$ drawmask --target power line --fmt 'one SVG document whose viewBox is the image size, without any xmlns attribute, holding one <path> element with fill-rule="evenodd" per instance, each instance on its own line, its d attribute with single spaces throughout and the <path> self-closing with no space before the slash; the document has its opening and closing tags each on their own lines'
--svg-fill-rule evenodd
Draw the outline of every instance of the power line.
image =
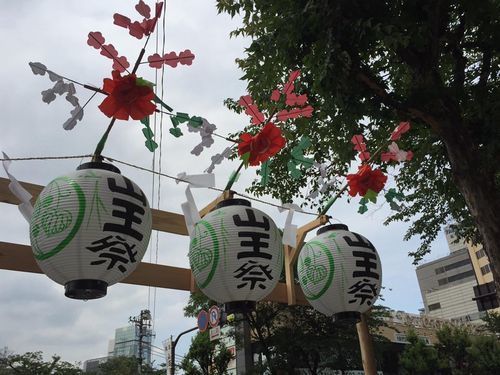
<svg viewBox="0 0 500 375">
<path fill-rule="evenodd" d="M 171 179 L 177 182 L 189 183 L 189 181 L 163 173 L 159 172 L 143 167 L 123 161 L 111 157 L 103 156 L 103 158 L 111 162 L 115 162 L 121 164 L 153 174 Z M 52 156 L 32 157 L 10 158 L 0 158 L 0 161 L 21 161 L 44 160 L 78 159 L 79 158 L 92 157 L 92 155 L 88 154 L 86 155 L 64 156 Z M 241 193 L 233 190 L 233 194 L 257 202 L 285 210 L 289 210 L 289 208 L 278 204 L 273 203 Z M 206 187 L 207 189 L 223 193 L 224 189 L 213 187 Z M 296 211 L 308 215 L 318 216 L 318 213 L 307 211 Z"/>
</svg>

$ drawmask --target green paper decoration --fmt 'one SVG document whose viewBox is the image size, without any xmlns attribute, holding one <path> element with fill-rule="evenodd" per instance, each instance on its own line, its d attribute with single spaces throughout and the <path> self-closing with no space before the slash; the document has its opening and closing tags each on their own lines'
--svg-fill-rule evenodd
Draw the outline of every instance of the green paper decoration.
<svg viewBox="0 0 500 375">
<path fill-rule="evenodd" d="M 373 202 L 371 203 L 376 203 L 377 201 L 377 195 L 379 194 L 369 188 L 364 196 L 367 200 Z"/>
<path fill-rule="evenodd" d="M 401 201 L 404 199 L 404 195 L 401 193 L 396 191 L 396 189 L 392 188 L 390 189 L 389 189 L 387 193 L 384 195 L 387 201 L 390 205 L 390 208 L 395 211 L 401 211 L 402 207 L 402 206 L 395 202 L 395 200 Z"/>
<path fill-rule="evenodd" d="M 313 165 L 314 161 L 312 158 L 308 158 L 304 156 L 304 150 L 311 146 L 311 142 L 309 138 L 304 135 L 299 142 L 300 143 L 291 150 L 291 159 L 287 162 L 287 167 L 293 179 L 297 179 L 301 177 L 302 172 L 298 167 L 303 166 L 305 170 L 309 168 Z"/>
<path fill-rule="evenodd" d="M 268 160 L 263 163 L 262 164 L 259 173 L 261 175 L 261 179 L 260 184 L 263 186 L 267 185 L 267 184 L 269 181 L 269 175 L 271 162 L 272 161 Z"/>
<path fill-rule="evenodd" d="M 177 138 L 181 137 L 183 135 L 182 131 L 178 128 L 170 128 L 169 131 L 171 134 Z"/>
<path fill-rule="evenodd" d="M 142 130 L 142 134 L 143 133 L 146 139 L 145 144 L 149 151 L 154 152 L 154 151 L 158 146 L 158 145 L 154 140 L 154 134 L 151 129 L 149 120 L 149 116 L 147 116 L 140 120 L 140 122 L 145 126 Z"/>
<path fill-rule="evenodd" d="M 360 214 L 363 214 L 368 211 L 367 202 L 368 204 L 368 199 L 367 199 L 363 197 L 360 201 L 360 206 L 358 210 L 359 215 Z"/>
</svg>

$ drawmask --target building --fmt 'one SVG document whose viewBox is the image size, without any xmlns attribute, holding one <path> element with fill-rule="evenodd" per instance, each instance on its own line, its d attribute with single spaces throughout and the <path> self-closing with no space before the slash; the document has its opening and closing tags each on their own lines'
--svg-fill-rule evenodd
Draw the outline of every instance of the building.
<svg viewBox="0 0 500 375">
<path fill-rule="evenodd" d="M 444 229 L 450 253 L 446 256 L 417 267 L 416 271 L 424 305 L 425 313 L 432 317 L 446 319 L 481 322 L 481 318 L 486 310 L 498 307 L 498 301 L 496 296 L 491 267 L 487 256 L 481 245 L 474 245 L 458 238 L 454 233 L 450 225 Z"/>
<path fill-rule="evenodd" d="M 108 361 L 108 357 L 101 357 L 99 358 L 92 359 L 86 360 L 83 364 L 83 372 L 90 372 L 94 373 L 99 371 L 99 366 L 104 363 Z"/>
<path fill-rule="evenodd" d="M 484 311 L 494 309 L 499 310 L 499 303 L 493 279 L 492 266 L 481 244 L 477 245 L 468 244 L 467 245 L 471 261 L 477 280 L 477 284 L 474 288 L 474 300 L 476 301 L 479 311 Z"/>
<path fill-rule="evenodd" d="M 151 365 L 151 347 L 153 334 L 150 328 L 143 328 L 142 338 L 141 340 L 140 329 L 136 324 L 115 329 L 115 338 L 109 342 L 114 341 L 112 352 L 113 357 L 123 356 L 139 358 L 142 358 L 144 364 Z"/>
</svg>

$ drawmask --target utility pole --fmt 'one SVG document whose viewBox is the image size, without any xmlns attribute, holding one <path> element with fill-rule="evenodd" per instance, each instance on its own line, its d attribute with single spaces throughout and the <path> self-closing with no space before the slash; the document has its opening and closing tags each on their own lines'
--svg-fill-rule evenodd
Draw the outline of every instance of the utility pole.
<svg viewBox="0 0 500 375">
<path fill-rule="evenodd" d="M 142 366 L 144 359 L 144 354 L 145 344 L 150 346 L 151 343 L 144 343 L 144 337 L 150 337 L 154 335 L 151 330 L 151 315 L 150 311 L 146 309 L 147 310 L 141 310 L 140 315 L 135 317 L 130 317 L 129 320 L 130 323 L 134 323 L 138 337 L 138 359 L 139 375 L 142 370 Z"/>
</svg>

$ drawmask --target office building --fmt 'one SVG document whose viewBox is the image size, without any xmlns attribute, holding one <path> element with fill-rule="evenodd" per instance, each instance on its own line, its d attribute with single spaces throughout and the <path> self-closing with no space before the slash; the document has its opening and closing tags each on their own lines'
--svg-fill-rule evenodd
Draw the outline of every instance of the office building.
<svg viewBox="0 0 500 375">
<path fill-rule="evenodd" d="M 141 340 L 139 329 L 136 325 L 130 325 L 125 327 L 117 328 L 115 331 L 114 346 L 113 344 L 112 356 L 115 357 L 121 356 L 134 357 L 140 359 L 142 356 L 143 364 L 151 365 L 151 355 L 152 333 L 151 329 L 143 328 L 144 331 Z"/>
</svg>

